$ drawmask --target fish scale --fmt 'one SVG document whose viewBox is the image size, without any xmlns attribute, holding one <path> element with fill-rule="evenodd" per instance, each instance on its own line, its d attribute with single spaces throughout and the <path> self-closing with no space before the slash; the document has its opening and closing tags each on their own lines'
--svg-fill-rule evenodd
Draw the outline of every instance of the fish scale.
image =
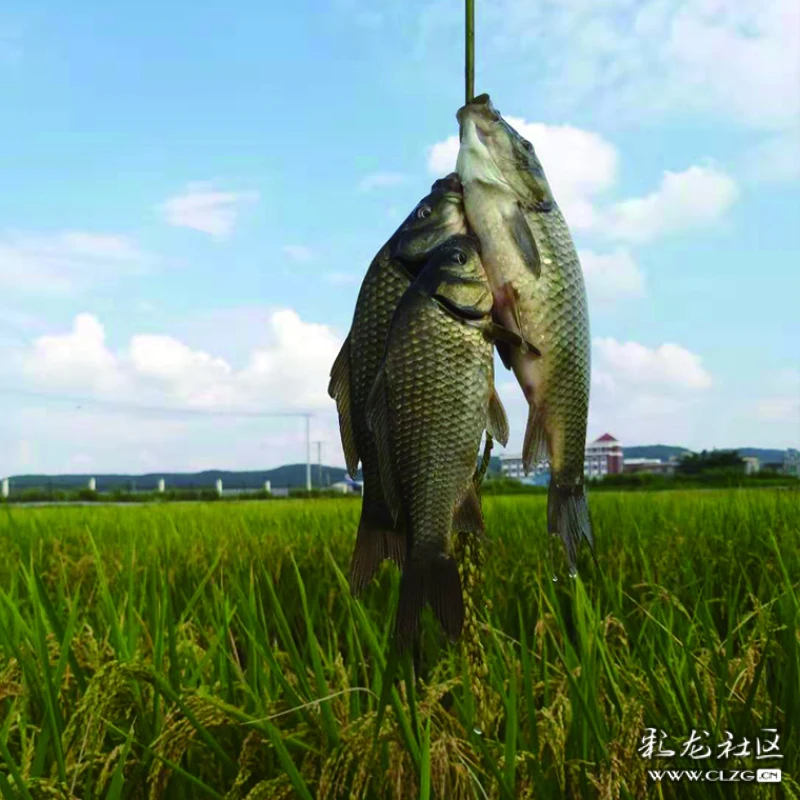
<svg viewBox="0 0 800 800">
<path fill-rule="evenodd" d="M 456 499 L 466 489 L 474 471 L 475 457 L 486 422 L 486 410 L 493 381 L 492 346 L 481 331 L 450 318 L 433 300 L 418 294 L 399 308 L 394 324 L 397 333 L 389 343 L 385 365 L 389 411 L 393 433 L 393 454 L 397 464 L 403 465 L 398 480 L 405 515 L 412 532 L 416 556 L 423 558 L 449 540 L 453 508 L 438 501 L 442 494 Z"/>
</svg>

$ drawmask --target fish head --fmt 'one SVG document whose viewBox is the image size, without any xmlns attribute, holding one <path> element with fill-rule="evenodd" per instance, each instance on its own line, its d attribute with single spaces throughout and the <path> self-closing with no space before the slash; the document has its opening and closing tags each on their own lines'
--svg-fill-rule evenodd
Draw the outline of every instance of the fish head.
<svg viewBox="0 0 800 800">
<path fill-rule="evenodd" d="M 473 181 L 501 185 L 514 193 L 526 207 L 539 211 L 548 211 L 555 205 L 552 193 L 543 169 L 532 144 L 506 122 L 492 104 L 488 94 L 483 94 L 457 111 L 457 118 L 460 124 L 460 147 L 458 156 L 457 171 L 465 185 Z"/>
<path fill-rule="evenodd" d="M 457 314 L 472 319 L 479 319 L 487 316 L 491 313 L 493 301 L 492 291 L 480 257 L 480 244 L 475 236 L 465 235 L 457 235 L 452 237 L 433 252 L 417 281 L 427 293 Z"/>
<path fill-rule="evenodd" d="M 455 172 L 434 183 L 429 194 L 419 202 L 389 241 L 389 253 L 391 258 L 400 262 L 414 275 L 418 274 L 433 251 L 440 245 L 454 235 L 465 233 L 467 229 L 464 207 L 461 181 Z"/>
</svg>

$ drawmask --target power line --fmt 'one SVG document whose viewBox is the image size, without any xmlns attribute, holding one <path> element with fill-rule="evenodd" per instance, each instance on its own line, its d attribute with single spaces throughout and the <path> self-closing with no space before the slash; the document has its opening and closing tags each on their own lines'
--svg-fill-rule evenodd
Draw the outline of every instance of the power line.
<svg viewBox="0 0 800 800">
<path fill-rule="evenodd" d="M 205 418 L 237 418 L 260 419 L 274 417 L 305 418 L 306 457 L 306 490 L 311 491 L 311 440 L 310 425 L 313 414 L 307 411 L 257 411 L 226 409 L 197 409 L 152 405 L 142 405 L 102 399 L 54 393 L 45 393 L 0 386 L 0 394 L 25 397 L 41 400 L 72 404 L 80 410 L 84 405 L 97 407 L 112 412 L 145 416 L 163 415 L 170 416 L 185 416 Z"/>
<path fill-rule="evenodd" d="M 0 386 L 0 394 L 4 394 L 60 403 L 72 404 L 80 408 L 85 405 L 92 406 L 119 413 L 150 415 L 158 414 L 201 417 L 261 418 L 276 417 L 307 417 L 312 416 L 311 412 L 303 411 L 262 411 L 227 409 L 199 409 L 170 406 L 136 404 L 90 397 L 69 395 L 57 393 L 46 393 Z"/>
</svg>

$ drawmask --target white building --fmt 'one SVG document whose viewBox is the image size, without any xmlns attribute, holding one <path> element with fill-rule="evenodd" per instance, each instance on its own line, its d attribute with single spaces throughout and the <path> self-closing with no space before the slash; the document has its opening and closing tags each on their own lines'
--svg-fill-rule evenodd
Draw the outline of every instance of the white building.
<svg viewBox="0 0 800 800">
<path fill-rule="evenodd" d="M 500 455 L 501 471 L 504 477 L 520 480 L 525 477 L 522 455 Z M 532 466 L 529 476 L 534 476 L 545 472 L 549 472 L 549 462 L 545 461 Z"/>
<path fill-rule="evenodd" d="M 676 467 L 676 463 L 672 461 L 663 462 L 659 459 L 637 458 L 632 458 L 623 460 L 623 473 L 645 473 L 661 475 L 673 475 Z"/>
<path fill-rule="evenodd" d="M 754 474 L 760 471 L 760 462 L 758 458 L 753 456 L 744 456 L 743 459 L 745 467 L 745 474 L 749 475 Z"/>
<path fill-rule="evenodd" d="M 623 457 L 622 445 L 611 434 L 607 433 L 588 445 L 585 450 L 584 475 L 588 478 L 600 478 L 608 474 L 622 473 Z M 500 455 L 502 473 L 504 477 L 520 480 L 525 477 L 521 455 Z M 532 467 L 529 477 L 536 477 L 550 472 L 550 465 L 547 460 Z"/>
</svg>

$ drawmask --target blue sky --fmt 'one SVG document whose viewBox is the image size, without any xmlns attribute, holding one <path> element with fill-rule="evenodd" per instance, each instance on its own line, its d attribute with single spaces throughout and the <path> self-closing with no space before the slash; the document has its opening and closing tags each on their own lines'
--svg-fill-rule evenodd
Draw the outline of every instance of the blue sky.
<svg viewBox="0 0 800 800">
<path fill-rule="evenodd" d="M 456 110 L 463 101 L 462 3 L 343 0 L 284 3 L 141 3 L 128 6 L 10 0 L 0 11 L 0 282 L 0 343 L 7 355 L 0 367 L 0 473 L 256 467 L 304 458 L 300 419 L 226 419 L 124 411 L 117 403 L 202 410 L 314 411 L 313 437 L 324 442 L 324 461 L 343 464 L 326 373 L 349 326 L 360 278 L 373 255 L 436 178 L 455 165 Z M 580 249 L 590 297 L 594 374 L 589 436 L 609 430 L 626 444 L 669 443 L 695 447 L 800 445 L 800 277 L 800 4 L 795 0 L 559 0 L 477 0 L 477 85 L 534 142 Z M 496 378 L 512 423 L 511 451 L 520 448 L 525 406 L 508 372 Z M 105 405 L 75 407 L 69 396 L 94 397 Z"/>
</svg>

